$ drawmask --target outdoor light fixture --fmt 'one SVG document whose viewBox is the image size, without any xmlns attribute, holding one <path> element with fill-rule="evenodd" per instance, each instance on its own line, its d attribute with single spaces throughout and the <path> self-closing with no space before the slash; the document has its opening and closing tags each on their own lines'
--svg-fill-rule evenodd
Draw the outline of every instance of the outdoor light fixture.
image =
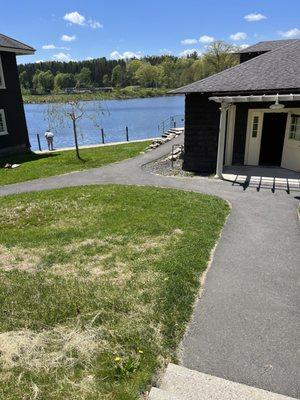
<svg viewBox="0 0 300 400">
<path fill-rule="evenodd" d="M 269 106 L 271 107 L 268 108 L 275 110 L 283 109 L 286 106 L 283 104 L 279 103 L 279 96 L 277 93 L 277 97 L 275 103 Z"/>
</svg>

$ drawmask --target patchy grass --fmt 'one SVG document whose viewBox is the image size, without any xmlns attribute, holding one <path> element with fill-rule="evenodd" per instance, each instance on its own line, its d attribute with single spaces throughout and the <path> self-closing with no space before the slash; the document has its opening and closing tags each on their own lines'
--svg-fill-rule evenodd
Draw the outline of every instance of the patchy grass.
<svg viewBox="0 0 300 400">
<path fill-rule="evenodd" d="M 80 154 L 83 160 L 78 160 L 75 155 L 75 150 L 65 151 L 57 151 L 42 154 L 32 153 L 4 157 L 0 157 L 0 185 L 15 183 L 34 179 L 47 177 L 101 166 L 126 159 L 137 155 L 149 145 L 151 141 L 137 142 L 109 146 L 81 149 Z M 21 166 L 15 169 L 9 169 L 1 168 L 7 163 L 12 163 L 21 164 Z"/>
<path fill-rule="evenodd" d="M 8 400 L 22 399 L 73 400 L 93 399 L 120 400 L 136 399 L 150 384 L 156 370 L 163 364 L 176 359 L 176 349 L 191 314 L 194 301 L 199 288 L 199 277 L 206 266 L 212 249 L 218 237 L 228 212 L 228 205 L 220 199 L 195 193 L 153 188 L 108 185 L 67 189 L 9 196 L 0 198 L 0 254 L 0 398 Z"/>
</svg>

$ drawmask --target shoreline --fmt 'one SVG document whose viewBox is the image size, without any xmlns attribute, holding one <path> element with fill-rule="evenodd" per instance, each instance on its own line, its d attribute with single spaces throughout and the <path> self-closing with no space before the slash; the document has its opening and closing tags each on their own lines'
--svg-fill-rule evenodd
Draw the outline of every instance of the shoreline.
<svg viewBox="0 0 300 400">
<path fill-rule="evenodd" d="M 170 89 L 142 89 L 134 91 L 129 89 L 124 89 L 114 90 L 113 92 L 107 93 L 98 92 L 90 93 L 75 93 L 69 94 L 65 93 L 55 94 L 57 93 L 49 94 L 38 94 L 34 95 L 28 94 L 22 94 L 24 104 L 36 104 L 59 103 L 66 103 L 70 101 L 85 101 L 118 100 L 140 99 L 166 96 L 169 90 Z"/>
</svg>

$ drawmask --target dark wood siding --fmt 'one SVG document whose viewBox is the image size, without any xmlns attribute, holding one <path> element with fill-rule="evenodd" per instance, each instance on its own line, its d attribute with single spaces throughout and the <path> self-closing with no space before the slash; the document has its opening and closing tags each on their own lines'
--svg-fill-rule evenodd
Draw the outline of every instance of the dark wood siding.
<svg viewBox="0 0 300 400">
<path fill-rule="evenodd" d="M 260 102 L 256 103 L 244 103 L 236 104 L 236 116 L 234 137 L 233 150 L 233 158 L 232 163 L 237 164 L 244 165 L 245 150 L 247 129 L 248 111 L 250 109 L 264 109 L 269 108 L 270 105 L 275 103 L 265 103 Z M 286 108 L 296 108 L 300 107 L 300 102 L 283 102 Z"/>
<path fill-rule="evenodd" d="M 209 173 L 215 172 L 217 155 L 217 151 L 219 124 L 220 115 L 219 106 L 217 103 L 208 100 L 209 95 L 204 95 L 196 93 L 186 94 L 185 107 L 185 155 L 183 167 L 185 170 Z"/>
<path fill-rule="evenodd" d="M 6 152 L 17 151 L 28 149 L 30 147 L 26 122 L 25 118 L 22 98 L 19 81 L 15 54 L 7 52 L 0 52 L 1 57 L 6 88 L 4 89 L 0 89 L 0 109 L 4 109 L 6 118 L 7 128 L 9 133 L 8 135 L 0 136 L 0 153 L 2 154 Z"/>
</svg>

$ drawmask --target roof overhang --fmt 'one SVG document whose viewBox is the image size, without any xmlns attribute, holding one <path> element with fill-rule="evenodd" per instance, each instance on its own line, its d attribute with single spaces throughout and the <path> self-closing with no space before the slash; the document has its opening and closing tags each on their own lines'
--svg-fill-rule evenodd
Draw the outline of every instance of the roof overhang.
<svg viewBox="0 0 300 400">
<path fill-rule="evenodd" d="M 35 53 L 35 49 L 20 49 L 9 47 L 4 47 L 0 46 L 0 52 L 11 52 L 16 54 L 17 55 L 30 55 Z"/>
<path fill-rule="evenodd" d="M 239 103 L 260 102 L 264 102 L 287 101 L 300 101 L 300 94 L 274 94 L 272 95 L 259 95 L 241 96 L 243 95 L 237 96 L 215 96 L 209 97 L 209 100 L 214 101 L 218 103 L 228 103 L 226 104 L 235 103 Z"/>
</svg>

